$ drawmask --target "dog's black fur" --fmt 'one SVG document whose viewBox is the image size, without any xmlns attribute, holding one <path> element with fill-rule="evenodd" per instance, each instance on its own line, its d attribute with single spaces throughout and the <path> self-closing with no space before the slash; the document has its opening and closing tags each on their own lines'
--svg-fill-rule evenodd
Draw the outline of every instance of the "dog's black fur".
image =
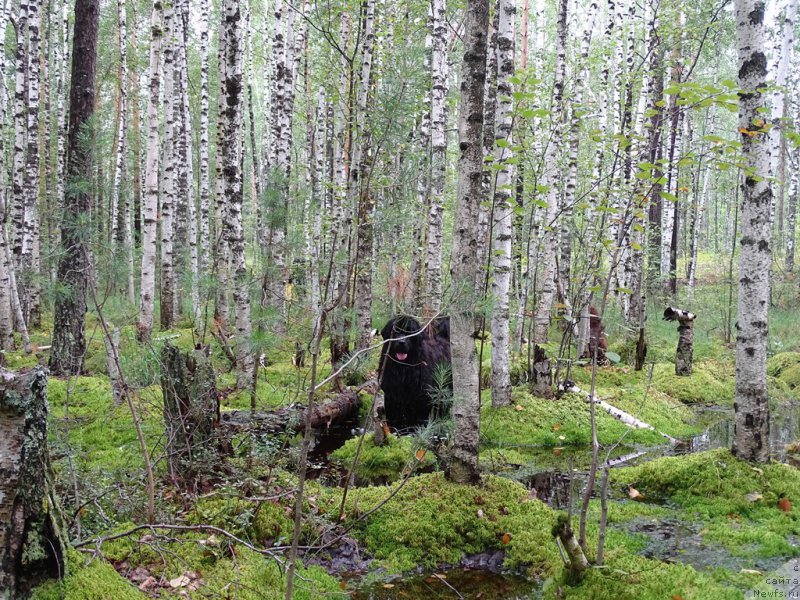
<svg viewBox="0 0 800 600">
<path fill-rule="evenodd" d="M 434 382 L 434 374 L 439 364 L 449 367 L 451 362 L 449 317 L 440 317 L 432 321 L 423 331 L 419 322 L 412 317 L 400 315 L 393 318 L 382 329 L 381 334 L 384 340 L 408 336 L 404 339 L 384 344 L 381 354 L 380 364 L 382 369 L 381 388 L 384 394 L 386 422 L 395 430 L 404 431 L 427 423 L 431 413 L 433 402 L 431 392 Z M 452 378 L 447 383 L 452 391 Z"/>
</svg>

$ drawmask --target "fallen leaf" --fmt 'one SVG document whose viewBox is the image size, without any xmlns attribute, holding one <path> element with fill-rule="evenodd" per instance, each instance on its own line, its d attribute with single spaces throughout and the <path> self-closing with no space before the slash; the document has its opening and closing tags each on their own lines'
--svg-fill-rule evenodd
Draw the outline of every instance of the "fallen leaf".
<svg viewBox="0 0 800 600">
<path fill-rule="evenodd" d="M 418 462 L 422 462 L 424 458 L 426 453 L 425 449 L 421 448 L 418 448 L 415 453 L 415 457 Z"/>
<path fill-rule="evenodd" d="M 778 502 L 778 508 L 784 512 L 791 512 L 791 503 L 788 497 L 781 497 Z"/>
<path fill-rule="evenodd" d="M 182 575 L 169 581 L 169 586 L 173 588 L 173 589 L 187 586 L 191 580 L 186 575 Z"/>
<path fill-rule="evenodd" d="M 347 589 L 347 581 L 343 579 L 341 581 L 340 579 L 339 585 L 340 589 L 345 590 Z"/>
<path fill-rule="evenodd" d="M 555 447 L 552 451 L 553 456 L 560 456 L 563 450 L 563 448 L 559 447 Z"/>
<path fill-rule="evenodd" d="M 482 518 L 484 517 L 484 513 L 482 509 L 478 509 L 477 512 L 477 516 L 478 518 Z"/>
<path fill-rule="evenodd" d="M 679 594 L 675 594 L 670 598 L 673 600 L 684 600 L 682 596 Z"/>
<path fill-rule="evenodd" d="M 159 586 L 158 582 L 155 577 L 150 576 L 146 579 L 140 584 L 139 583 L 138 589 L 142 591 L 150 591 L 155 589 Z"/>
<path fill-rule="evenodd" d="M 441 580 L 443 580 L 447 579 L 446 575 L 442 573 L 434 573 L 432 576 Z"/>
<path fill-rule="evenodd" d="M 559 435 L 561 436 L 558 436 L 558 439 L 563 441 L 564 440 L 567 438 L 563 435 Z"/>
<path fill-rule="evenodd" d="M 518 404 L 515 406 L 515 410 L 518 411 L 524 411 L 524 407 L 522 405 Z"/>
<path fill-rule="evenodd" d="M 384 585 L 383 583 L 383 588 L 388 589 L 394 588 L 396 586 L 393 584 L 389 583 L 385 583 Z"/>
<path fill-rule="evenodd" d="M 531 488 L 530 492 L 529 490 L 528 498 L 532 500 L 537 499 L 538 499 L 538 493 L 536 489 L 535 488 Z"/>
<path fill-rule="evenodd" d="M 559 423 L 555 423 L 552 427 L 553 431 L 557 431 L 561 430 L 562 425 Z"/>
<path fill-rule="evenodd" d="M 502 544 L 505 545 L 509 544 L 511 540 L 511 534 L 507 532 L 503 534 L 502 539 Z"/>
<path fill-rule="evenodd" d="M 750 493 L 745 496 L 746 498 L 749 502 L 756 502 L 762 500 L 763 498 L 762 494 L 759 493 L 754 491 Z"/>
<path fill-rule="evenodd" d="M 758 570 L 742 568 L 740 571 L 741 574 L 752 575 L 763 575 L 763 573 L 762 572 Z"/>
<path fill-rule="evenodd" d="M 144 568 L 138 565 L 133 571 L 128 574 L 128 579 L 134 583 L 141 583 L 147 580 L 150 576 L 149 572 Z"/>
<path fill-rule="evenodd" d="M 628 495 L 630 499 L 635 500 L 642 500 L 646 497 L 643 494 L 631 486 L 629 486 L 628 491 Z"/>
<path fill-rule="evenodd" d="M 474 503 L 477 505 L 484 505 L 485 503 L 485 499 L 483 499 L 483 497 L 479 495 L 478 495 L 474 497 Z"/>
<path fill-rule="evenodd" d="M 760 475 L 762 475 L 764 474 L 763 470 L 757 467 L 751 467 L 752 470 L 756 472 Z"/>
</svg>

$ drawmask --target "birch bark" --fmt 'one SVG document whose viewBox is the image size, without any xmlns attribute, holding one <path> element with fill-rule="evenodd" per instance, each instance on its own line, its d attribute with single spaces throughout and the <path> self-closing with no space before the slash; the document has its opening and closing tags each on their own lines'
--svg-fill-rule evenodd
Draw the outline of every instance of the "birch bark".
<svg viewBox="0 0 800 600">
<path fill-rule="evenodd" d="M 150 23 L 151 38 L 149 64 L 148 132 L 145 165 L 145 190 L 143 212 L 142 258 L 140 291 L 141 301 L 137 337 L 141 340 L 149 340 L 152 333 L 155 293 L 157 217 L 159 194 L 160 141 L 159 104 L 161 81 L 161 49 L 164 33 L 162 26 L 162 6 L 160 0 L 154 0 Z"/>
<path fill-rule="evenodd" d="M 765 5 L 763 0 L 736 0 L 735 7 L 739 73 L 739 129 L 746 169 L 742 189 L 743 193 L 741 226 L 736 349 L 736 367 L 735 418 L 733 454 L 750 462 L 766 462 L 769 457 L 769 415 L 766 367 L 771 254 L 771 229 L 770 212 L 773 194 L 769 174 L 770 162 L 769 141 L 759 124 L 766 99 L 760 90 L 767 86 L 767 62 L 764 50 L 764 19 Z"/>
<path fill-rule="evenodd" d="M 475 483 L 479 480 L 478 457 L 480 414 L 480 394 L 477 357 L 473 336 L 475 299 L 474 286 L 479 265 L 476 258 L 478 206 L 481 196 L 483 161 L 482 134 L 489 6 L 488 0 L 468 0 L 464 26 L 464 57 L 462 66 L 461 97 L 459 112 L 459 146 L 461 151 L 458 168 L 458 191 L 456 212 L 460 217 L 455 221 L 451 267 L 451 278 L 456 296 L 451 317 L 451 340 L 454 401 L 452 411 L 454 424 L 451 459 L 447 475 L 450 480 L 459 483 Z"/>
</svg>

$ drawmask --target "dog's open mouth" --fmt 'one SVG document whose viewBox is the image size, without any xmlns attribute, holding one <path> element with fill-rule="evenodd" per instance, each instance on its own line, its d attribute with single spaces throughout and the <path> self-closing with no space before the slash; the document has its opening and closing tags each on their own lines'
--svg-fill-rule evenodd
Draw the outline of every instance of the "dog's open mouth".
<svg viewBox="0 0 800 600">
<path fill-rule="evenodd" d="M 407 353 L 401 353 L 397 352 L 395 356 L 396 356 L 397 360 L 401 361 L 405 361 L 407 358 Z"/>
</svg>

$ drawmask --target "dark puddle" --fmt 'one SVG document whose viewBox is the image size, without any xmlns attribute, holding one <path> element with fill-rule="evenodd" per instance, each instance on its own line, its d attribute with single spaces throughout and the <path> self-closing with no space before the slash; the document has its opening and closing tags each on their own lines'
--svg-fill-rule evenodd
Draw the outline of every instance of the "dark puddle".
<svg viewBox="0 0 800 600">
<path fill-rule="evenodd" d="M 541 597 L 541 584 L 519 576 L 496 573 L 491 571 L 454 568 L 441 573 L 409 577 L 388 582 L 378 582 L 356 587 L 350 597 L 359 600 L 391 600 L 433 598 L 438 599 L 511 600 L 527 600 Z"/>
</svg>

